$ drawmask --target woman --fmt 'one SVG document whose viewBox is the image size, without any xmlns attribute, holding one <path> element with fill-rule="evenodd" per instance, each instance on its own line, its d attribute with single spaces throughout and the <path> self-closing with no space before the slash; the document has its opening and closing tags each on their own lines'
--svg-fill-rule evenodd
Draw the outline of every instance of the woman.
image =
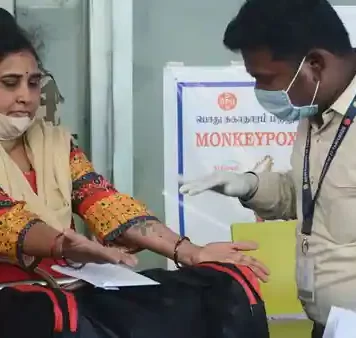
<svg viewBox="0 0 356 338">
<path fill-rule="evenodd" d="M 138 201 L 129 196 L 120 193 L 103 177 L 96 173 L 85 155 L 71 140 L 70 134 L 59 126 L 54 126 L 35 118 L 40 103 L 41 83 L 43 76 L 38 55 L 24 33 L 16 24 L 12 16 L 4 10 L 0 8 L 0 226 L 0 254 L 14 261 L 30 270 L 38 266 L 56 277 L 62 277 L 49 268 L 59 260 L 66 264 L 91 262 L 135 265 L 137 261 L 132 252 L 147 249 L 175 260 L 176 264 L 190 265 L 205 261 L 220 261 L 248 265 L 261 280 L 267 281 L 268 271 L 263 265 L 240 251 L 256 249 L 256 244 L 247 242 L 233 243 L 212 243 L 205 246 L 199 246 L 190 242 L 188 238 L 182 238 L 164 225 Z M 0 283 L 30 280 L 34 278 L 32 274 L 4 264 L 0 264 Z M 73 212 L 82 218 L 97 241 L 92 241 L 74 231 Z"/>
</svg>

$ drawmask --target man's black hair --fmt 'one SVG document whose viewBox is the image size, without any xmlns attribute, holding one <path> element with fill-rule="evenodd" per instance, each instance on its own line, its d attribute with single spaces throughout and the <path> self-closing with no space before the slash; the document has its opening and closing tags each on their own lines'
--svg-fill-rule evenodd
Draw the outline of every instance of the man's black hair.
<svg viewBox="0 0 356 338">
<path fill-rule="evenodd" d="M 299 59 L 303 57 L 312 49 L 317 48 L 326 50 L 338 56 L 343 56 L 353 51 L 347 31 L 341 20 L 331 5 L 327 0 L 246 0 L 236 17 L 227 26 L 224 37 L 224 45 L 230 50 L 235 52 L 247 50 L 257 50 L 263 48 L 269 49 L 275 59 L 282 60 Z"/>
</svg>

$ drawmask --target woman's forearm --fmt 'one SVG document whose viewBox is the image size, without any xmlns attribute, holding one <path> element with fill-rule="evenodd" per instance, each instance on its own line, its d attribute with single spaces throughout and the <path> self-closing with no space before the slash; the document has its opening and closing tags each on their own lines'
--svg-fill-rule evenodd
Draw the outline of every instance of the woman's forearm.
<svg viewBox="0 0 356 338">
<path fill-rule="evenodd" d="M 24 238 L 23 245 L 23 253 L 30 256 L 40 257 L 44 258 L 47 257 L 51 257 L 53 253 L 51 251 L 55 242 L 57 237 L 60 233 L 56 230 L 46 224 L 42 222 L 39 222 L 31 226 L 31 227 L 26 234 Z"/>
<path fill-rule="evenodd" d="M 173 259 L 175 247 L 177 242 L 181 237 L 163 224 L 155 221 L 146 221 L 132 227 L 123 233 L 120 237 L 144 249 L 147 249 L 167 257 Z M 178 261 L 185 265 L 191 265 L 195 263 L 194 259 L 196 257 L 200 247 L 186 240 L 178 246 L 177 253 Z"/>
</svg>

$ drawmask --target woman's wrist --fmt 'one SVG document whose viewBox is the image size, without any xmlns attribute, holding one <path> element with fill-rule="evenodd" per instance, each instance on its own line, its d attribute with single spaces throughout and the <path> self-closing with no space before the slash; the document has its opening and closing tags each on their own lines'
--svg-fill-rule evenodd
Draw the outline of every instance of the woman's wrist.
<svg viewBox="0 0 356 338">
<path fill-rule="evenodd" d="M 188 266 L 197 264 L 199 261 L 198 259 L 201 248 L 200 246 L 194 244 L 188 240 L 183 240 L 176 249 L 176 258 L 177 262 Z"/>
<path fill-rule="evenodd" d="M 32 256 L 44 258 L 50 258 L 52 255 L 51 249 L 55 240 L 60 233 L 43 222 L 39 220 L 32 225 L 30 229 L 26 233 L 26 235 L 23 239 L 23 253 L 27 255 Z"/>
<path fill-rule="evenodd" d="M 51 248 L 51 258 L 58 259 L 62 259 L 64 255 L 63 250 L 64 233 L 59 233 L 53 240 Z"/>
</svg>

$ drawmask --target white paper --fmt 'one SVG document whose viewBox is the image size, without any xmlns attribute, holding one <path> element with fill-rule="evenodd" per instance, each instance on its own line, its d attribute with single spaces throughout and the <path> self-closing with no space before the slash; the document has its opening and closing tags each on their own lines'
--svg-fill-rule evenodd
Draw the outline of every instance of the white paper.
<svg viewBox="0 0 356 338">
<path fill-rule="evenodd" d="M 323 338 L 356 338 L 356 312 L 336 307 L 332 307 L 330 312 L 324 333 Z"/>
<path fill-rule="evenodd" d="M 88 263 L 82 268 L 79 271 L 69 267 L 63 267 L 56 265 L 52 266 L 53 270 L 65 275 L 77 278 L 78 279 L 83 280 L 97 287 L 108 289 L 118 289 L 119 287 L 153 285 L 158 285 L 159 283 L 137 273 L 125 266 L 121 265 Z"/>
</svg>

